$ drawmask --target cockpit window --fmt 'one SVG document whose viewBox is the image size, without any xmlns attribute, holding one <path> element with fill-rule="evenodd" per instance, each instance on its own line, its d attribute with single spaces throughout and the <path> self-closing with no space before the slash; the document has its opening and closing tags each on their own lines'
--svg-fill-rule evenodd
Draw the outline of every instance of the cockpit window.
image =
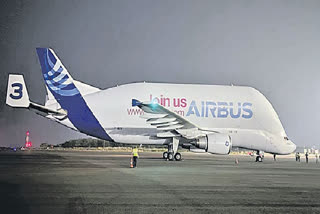
<svg viewBox="0 0 320 214">
<path fill-rule="evenodd" d="M 287 136 L 283 138 L 286 140 L 289 140 Z"/>
</svg>

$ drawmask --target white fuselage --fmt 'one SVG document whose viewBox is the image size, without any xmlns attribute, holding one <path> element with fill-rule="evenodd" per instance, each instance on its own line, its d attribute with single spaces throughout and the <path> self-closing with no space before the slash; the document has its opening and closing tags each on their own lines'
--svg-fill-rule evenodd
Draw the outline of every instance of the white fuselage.
<svg viewBox="0 0 320 214">
<path fill-rule="evenodd" d="M 115 142 L 135 144 L 167 144 L 166 139 L 162 139 L 156 138 L 156 129 L 150 125 L 146 123 L 146 119 L 139 117 L 145 113 L 137 107 L 132 107 L 131 104 L 132 99 L 156 102 L 178 114 L 202 129 L 216 132 L 225 133 L 231 136 L 233 146 L 269 152 L 279 154 L 287 154 L 294 151 L 295 145 L 289 140 L 287 140 L 287 136 L 277 114 L 268 100 L 258 91 L 252 87 L 207 85 L 177 84 L 147 83 L 132 83 L 111 88 L 83 96 L 85 101 L 95 116 L 107 133 Z M 69 121 L 59 121 L 69 126 Z"/>
</svg>

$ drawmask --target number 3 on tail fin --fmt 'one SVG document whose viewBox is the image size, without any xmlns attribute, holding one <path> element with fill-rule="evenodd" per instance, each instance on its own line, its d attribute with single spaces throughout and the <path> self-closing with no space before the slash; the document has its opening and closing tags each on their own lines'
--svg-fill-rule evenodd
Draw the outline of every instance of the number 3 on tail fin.
<svg viewBox="0 0 320 214">
<path fill-rule="evenodd" d="M 13 107 L 29 107 L 30 101 L 29 102 L 29 97 L 26 89 L 24 80 L 23 75 L 19 75 L 11 74 L 9 75 L 8 84 L 7 95 L 6 100 L 6 104 Z"/>
<path fill-rule="evenodd" d="M 22 88 L 23 90 L 23 85 L 21 83 L 15 82 L 17 83 L 14 83 L 10 86 L 14 88 L 16 87 L 16 89 L 14 89 L 14 93 L 18 95 L 15 95 L 11 93 L 10 92 L 10 97 L 13 99 L 21 99 L 23 95 Z"/>
</svg>

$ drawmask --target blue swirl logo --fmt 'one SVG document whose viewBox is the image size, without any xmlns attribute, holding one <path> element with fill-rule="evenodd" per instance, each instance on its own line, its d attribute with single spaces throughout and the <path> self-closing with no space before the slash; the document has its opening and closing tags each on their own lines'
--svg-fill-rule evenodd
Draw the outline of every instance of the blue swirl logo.
<svg viewBox="0 0 320 214">
<path fill-rule="evenodd" d="M 47 49 L 46 54 L 44 57 L 44 61 L 46 66 L 46 73 L 43 74 L 45 81 L 47 85 L 51 90 L 52 91 L 62 96 L 74 96 L 80 94 L 79 90 L 76 88 L 68 74 L 67 70 L 64 68 L 59 59 L 56 59 L 54 55 Z"/>
</svg>

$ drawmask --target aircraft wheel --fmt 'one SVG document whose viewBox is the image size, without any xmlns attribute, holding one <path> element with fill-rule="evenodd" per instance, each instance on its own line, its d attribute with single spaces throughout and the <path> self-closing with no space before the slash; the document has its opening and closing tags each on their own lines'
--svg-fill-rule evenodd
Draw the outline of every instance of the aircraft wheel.
<svg viewBox="0 0 320 214">
<path fill-rule="evenodd" d="M 176 153 L 174 157 L 176 161 L 180 161 L 181 159 L 181 154 L 180 153 Z"/>
<path fill-rule="evenodd" d="M 168 156 L 169 161 L 173 161 L 174 157 L 173 153 L 171 151 L 170 153 L 169 151 Z"/>
<path fill-rule="evenodd" d="M 163 159 L 168 159 L 168 152 L 164 152 L 163 155 Z"/>
<path fill-rule="evenodd" d="M 261 156 L 257 156 L 256 158 L 256 162 L 262 162 L 262 157 Z"/>
</svg>

